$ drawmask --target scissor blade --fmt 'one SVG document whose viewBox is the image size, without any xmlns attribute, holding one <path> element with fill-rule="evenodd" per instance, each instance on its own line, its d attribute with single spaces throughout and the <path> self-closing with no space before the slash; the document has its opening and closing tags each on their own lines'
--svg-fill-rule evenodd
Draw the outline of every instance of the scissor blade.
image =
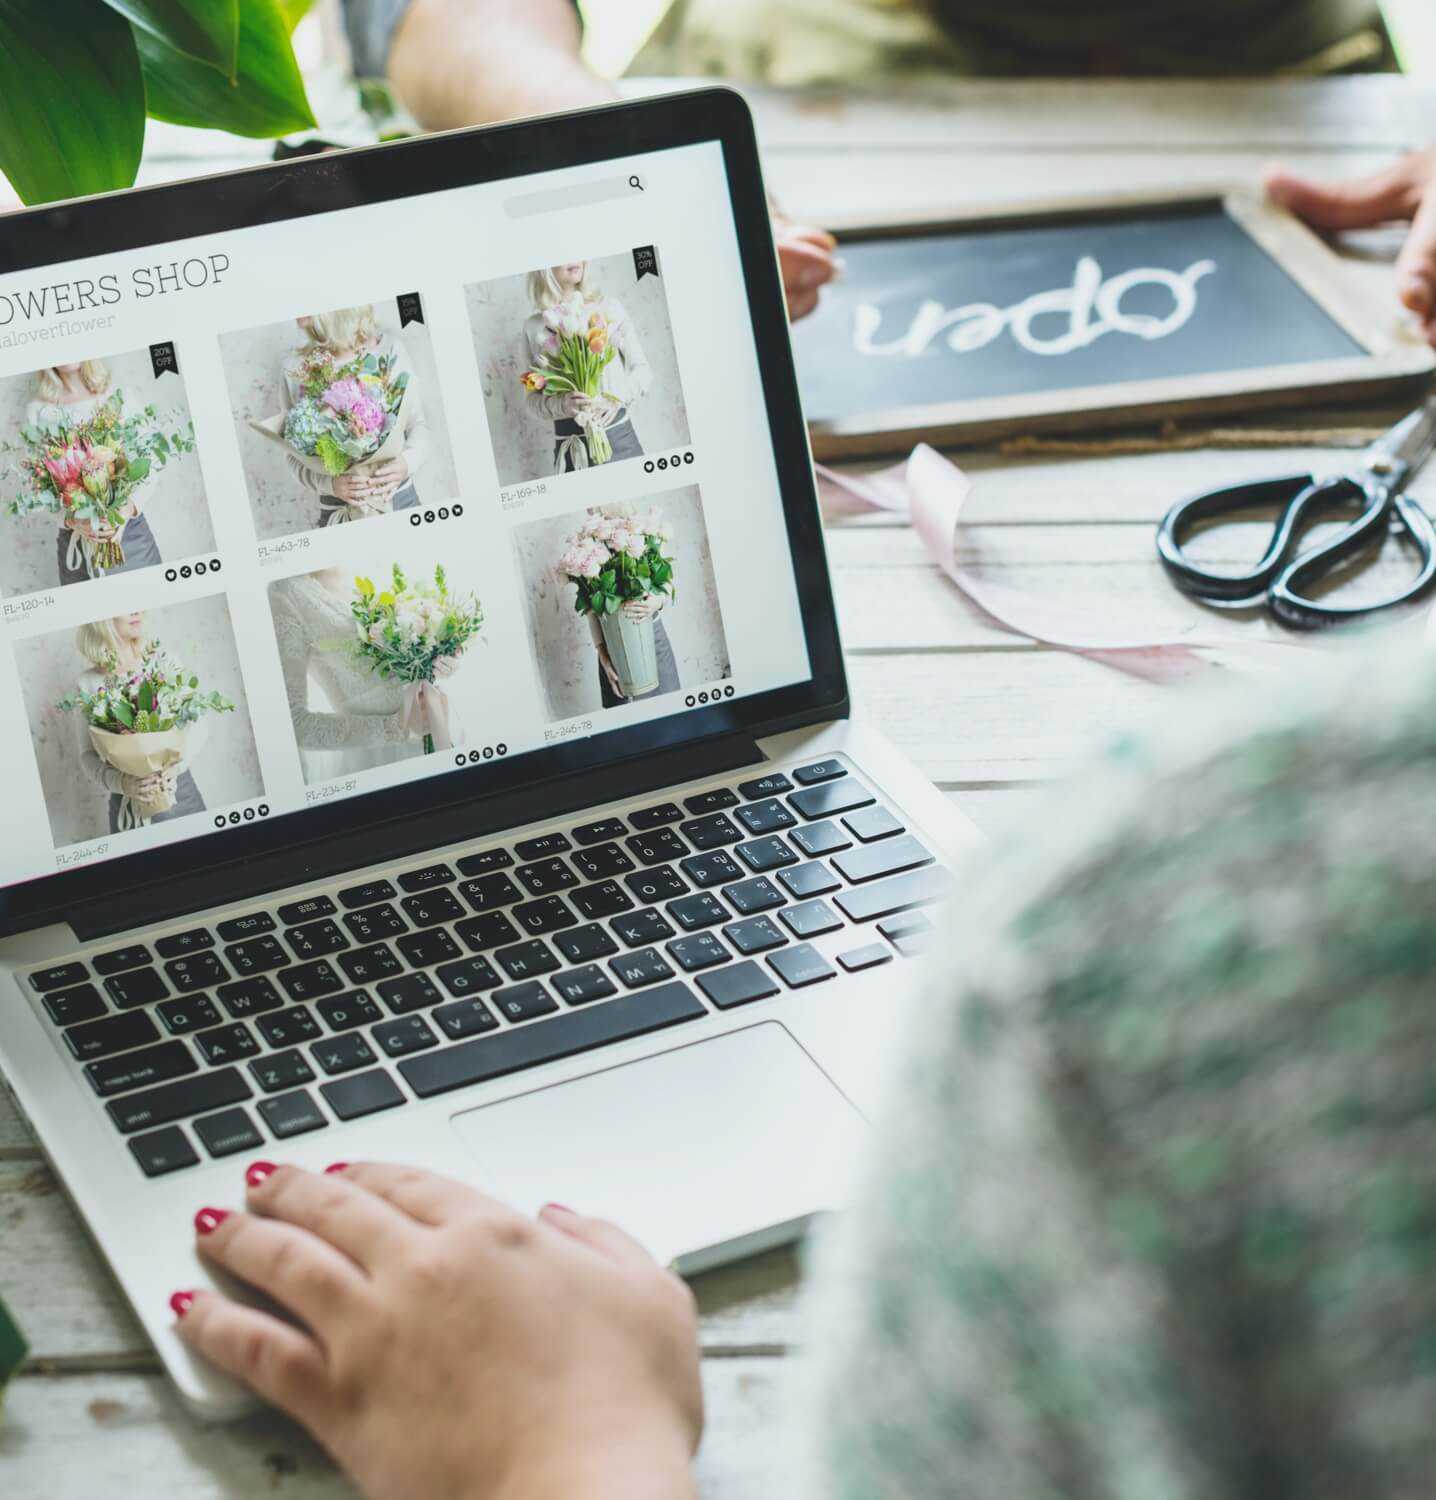
<svg viewBox="0 0 1436 1500">
<path fill-rule="evenodd" d="M 1367 468 L 1374 474 L 1387 474 L 1403 468 L 1407 477 L 1414 476 L 1436 449 L 1436 396 L 1408 415 L 1368 449 L 1366 459 Z"/>
</svg>

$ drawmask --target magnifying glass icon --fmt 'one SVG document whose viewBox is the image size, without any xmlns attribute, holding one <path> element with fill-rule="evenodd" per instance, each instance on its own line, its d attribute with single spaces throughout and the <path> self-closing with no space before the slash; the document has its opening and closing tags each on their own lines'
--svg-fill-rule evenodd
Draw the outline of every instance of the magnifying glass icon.
<svg viewBox="0 0 1436 1500">
<path fill-rule="evenodd" d="M 637 174 L 629 176 L 629 186 L 640 191 L 645 191 L 643 181 Z"/>
</svg>

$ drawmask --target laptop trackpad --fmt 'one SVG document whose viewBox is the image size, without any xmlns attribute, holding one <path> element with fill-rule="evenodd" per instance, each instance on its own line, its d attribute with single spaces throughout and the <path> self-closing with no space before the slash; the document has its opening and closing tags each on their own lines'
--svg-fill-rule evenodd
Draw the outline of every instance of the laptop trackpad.
<svg viewBox="0 0 1436 1500">
<path fill-rule="evenodd" d="M 619 1223 L 665 1263 L 682 1258 L 682 1270 L 698 1270 L 714 1249 L 743 1239 L 844 1202 L 853 1164 L 869 1133 L 861 1115 L 782 1025 L 767 1022 L 456 1115 L 451 1122 L 475 1163 L 474 1184 L 530 1214 L 551 1201 Z"/>
</svg>

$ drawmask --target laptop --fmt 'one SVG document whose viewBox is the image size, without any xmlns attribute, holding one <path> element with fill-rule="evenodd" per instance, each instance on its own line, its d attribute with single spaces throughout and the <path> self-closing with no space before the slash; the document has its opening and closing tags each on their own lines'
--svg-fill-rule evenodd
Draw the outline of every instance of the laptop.
<svg viewBox="0 0 1436 1500">
<path fill-rule="evenodd" d="M 918 961 L 973 828 L 895 748 L 852 713 L 752 120 L 739 95 L 719 88 L 314 158 L 44 208 L 0 219 L 0 434 L 6 538 L 0 572 L 0 691 L 13 709 L 0 748 L 7 799 L 0 853 L 0 1064 L 9 1087 L 185 1399 L 202 1416 L 237 1413 L 246 1397 L 174 1339 L 168 1295 L 210 1277 L 191 1249 L 194 1210 L 238 1200 L 249 1161 L 405 1160 L 454 1176 L 531 1211 L 552 1200 L 619 1221 L 685 1274 L 788 1240 L 841 1201 L 897 1042 L 923 1008 Z"/>
</svg>

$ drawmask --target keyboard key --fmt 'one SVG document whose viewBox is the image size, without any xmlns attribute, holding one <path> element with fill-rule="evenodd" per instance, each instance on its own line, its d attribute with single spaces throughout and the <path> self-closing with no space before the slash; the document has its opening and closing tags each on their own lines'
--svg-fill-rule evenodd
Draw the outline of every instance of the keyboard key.
<svg viewBox="0 0 1436 1500">
<path fill-rule="evenodd" d="M 511 916 L 522 931 L 536 936 L 578 925 L 579 919 L 558 896 L 548 896 L 513 907 Z M 592 912 L 586 912 L 585 916 L 592 916 Z"/>
<path fill-rule="evenodd" d="M 692 895 L 670 902 L 666 909 L 668 913 L 685 932 L 694 932 L 728 920 L 728 910 L 709 892 L 699 892 Z"/>
<path fill-rule="evenodd" d="M 336 914 L 336 905 L 328 895 L 319 895 L 281 905 L 278 909 L 279 920 L 287 926 L 303 923 L 308 921 Z"/>
<path fill-rule="evenodd" d="M 477 877 L 512 866 L 514 860 L 511 852 L 503 848 L 495 848 L 478 852 L 460 859 L 456 862 L 460 874 L 467 877 Z"/>
<path fill-rule="evenodd" d="M 747 955 L 761 953 L 786 944 L 789 939 L 768 916 L 758 916 L 730 925 L 723 930 L 723 934 L 740 954 Z"/>
<path fill-rule="evenodd" d="M 742 879 L 744 872 L 726 851 L 689 856 L 680 862 L 680 867 L 692 882 L 702 889 Z"/>
<path fill-rule="evenodd" d="M 572 836 L 578 844 L 585 846 L 607 842 L 623 836 L 628 830 L 622 819 L 615 817 L 610 817 L 595 822 L 577 827 L 572 830 Z"/>
<path fill-rule="evenodd" d="M 153 1003 L 168 996 L 170 992 L 164 980 L 155 968 L 144 968 L 109 977 L 103 981 L 105 989 L 118 1007 L 126 1009 Z"/>
<path fill-rule="evenodd" d="M 797 937 L 807 939 L 840 929 L 843 925 L 842 921 L 827 903 L 821 900 L 809 900 L 797 905 L 787 907 L 778 913 L 778 919 Z"/>
<path fill-rule="evenodd" d="M 714 1005 L 724 1010 L 770 997 L 781 992 L 779 985 L 753 961 L 745 961 L 697 977 L 696 983 Z"/>
<path fill-rule="evenodd" d="M 319 1025 L 306 1006 L 292 1006 L 278 1014 L 260 1016 L 256 1021 L 257 1027 L 271 1047 L 281 1048 L 318 1038 L 322 1034 Z"/>
<path fill-rule="evenodd" d="M 336 962 L 353 985 L 373 984 L 382 979 L 395 976 L 403 972 L 403 965 L 390 948 L 385 943 L 377 943 L 369 946 L 337 955 Z"/>
<path fill-rule="evenodd" d="M 687 893 L 689 887 L 672 866 L 664 866 L 625 877 L 625 883 L 638 901 L 645 904 L 673 898 Z"/>
<path fill-rule="evenodd" d="M 150 965 L 153 961 L 149 948 L 142 944 L 135 944 L 92 956 L 90 962 L 95 972 L 102 976 L 118 973 L 125 970 Z"/>
<path fill-rule="evenodd" d="M 584 963 L 619 952 L 619 944 L 600 924 L 594 923 L 556 935 L 553 944 L 570 963 Z"/>
<path fill-rule="evenodd" d="M 630 948 L 637 948 L 675 935 L 675 928 L 654 908 L 645 908 L 636 912 L 616 918 L 611 925 L 615 934 L 624 945 Z"/>
<path fill-rule="evenodd" d="M 517 940 L 521 934 L 504 913 L 490 912 L 455 924 L 453 931 L 471 951 L 480 952 Z"/>
<path fill-rule="evenodd" d="M 358 943 L 371 944 L 409 931 L 408 925 L 391 903 L 382 903 L 375 906 L 347 913 L 343 922 Z"/>
<path fill-rule="evenodd" d="M 216 931 L 221 941 L 228 943 L 237 942 L 275 930 L 276 924 L 274 917 L 267 912 L 259 911 L 223 921 L 217 924 Z"/>
<path fill-rule="evenodd" d="M 876 799 L 869 789 L 854 778 L 845 776 L 842 780 L 803 788 L 791 794 L 787 801 L 807 820 L 814 821 L 844 813 L 873 803 Z"/>
<path fill-rule="evenodd" d="M 684 798 L 684 805 L 689 814 L 698 815 L 720 811 L 735 806 L 739 800 L 737 794 L 727 787 L 719 787 Z"/>
<path fill-rule="evenodd" d="M 472 957 L 441 965 L 436 971 L 436 976 L 450 994 L 460 996 L 485 991 L 501 984 L 500 975 L 487 960 L 481 957 Z"/>
<path fill-rule="evenodd" d="M 112 1058 L 88 1063 L 83 1071 L 97 1094 L 103 1097 L 158 1083 L 164 1083 L 197 1071 L 198 1066 L 186 1045 L 179 1041 L 169 1041 Z"/>
<path fill-rule="evenodd" d="M 341 1032 L 384 1019 L 384 1013 L 364 989 L 356 989 L 343 995 L 330 997 L 317 1001 L 314 1007 L 331 1032 Z"/>
<path fill-rule="evenodd" d="M 801 988 L 835 977 L 836 972 L 823 956 L 808 943 L 801 943 L 791 948 L 769 955 L 767 962 L 790 988 Z"/>
<path fill-rule="evenodd" d="M 223 983 L 231 977 L 226 967 L 214 952 L 202 951 L 192 955 L 171 960 L 165 964 L 166 973 L 174 987 L 181 995 Z"/>
<path fill-rule="evenodd" d="M 749 869 L 759 874 L 797 863 L 799 857 L 794 851 L 780 836 L 772 835 L 739 844 L 735 851 L 740 859 Z"/>
<path fill-rule="evenodd" d="M 457 1040 L 497 1029 L 499 1021 L 482 1001 L 472 998 L 439 1006 L 431 1014 L 432 1018 L 450 1039 Z"/>
<path fill-rule="evenodd" d="M 632 910 L 635 903 L 614 880 L 603 880 L 570 893 L 570 900 L 584 918 L 592 920 Z"/>
<path fill-rule="evenodd" d="M 337 993 L 345 988 L 345 982 L 327 959 L 322 959 L 279 971 L 276 977 L 291 999 L 295 1001 L 310 1001 L 325 995 Z"/>
<path fill-rule="evenodd" d="M 193 1076 L 109 1101 L 105 1108 L 122 1133 L 127 1134 L 246 1101 L 252 1097 L 252 1091 L 237 1068 L 228 1067 L 209 1072 L 201 1072 Z"/>
<path fill-rule="evenodd" d="M 424 927 L 457 920 L 465 915 L 465 908 L 448 888 L 440 888 L 435 890 L 403 897 L 401 904 L 404 911 L 416 926 Z"/>
<path fill-rule="evenodd" d="M 838 954 L 837 959 L 842 968 L 849 972 L 858 972 L 891 961 L 892 951 L 881 943 L 873 943 Z"/>
<path fill-rule="evenodd" d="M 853 922 L 866 922 L 893 915 L 913 907 L 939 900 L 947 893 L 951 880 L 946 871 L 930 867 L 844 891 L 833 898 L 837 905 Z"/>
<path fill-rule="evenodd" d="M 841 883 L 822 860 L 813 861 L 777 871 L 777 880 L 796 898 L 803 899 L 824 895 L 841 888 Z"/>
<path fill-rule="evenodd" d="M 438 1050 L 399 1063 L 399 1072 L 421 1099 L 582 1053 L 597 1047 L 629 1039 L 704 1016 L 708 1012 L 681 981 L 626 995 L 603 1003 L 566 1012 L 552 1020 Z"/>
<path fill-rule="evenodd" d="M 646 948 L 637 952 L 621 955 L 609 960 L 609 967 L 627 989 L 636 989 L 674 977 L 674 970 L 655 948 Z"/>
<path fill-rule="evenodd" d="M 30 984 L 35 990 L 43 992 L 58 988 L 73 986 L 88 979 L 88 971 L 83 963 L 75 961 L 32 972 L 28 977 Z"/>
<path fill-rule="evenodd" d="M 511 980 L 520 980 L 551 972 L 560 967 L 560 961 L 548 946 L 540 940 L 536 939 L 495 951 L 493 958 L 500 965 Z"/>
<path fill-rule="evenodd" d="M 86 983 L 65 989 L 46 993 L 42 1002 L 51 1019 L 56 1025 L 65 1026 L 92 1020 L 105 1014 L 107 1010 L 105 1002 L 93 984 Z"/>
<path fill-rule="evenodd" d="M 179 1126 L 170 1126 L 131 1139 L 128 1143 L 132 1153 L 147 1177 L 155 1177 L 198 1164 L 200 1158 Z"/>
<path fill-rule="evenodd" d="M 278 1097 L 259 1101 L 257 1107 L 261 1116 L 277 1139 L 285 1139 L 325 1127 L 328 1122 L 308 1092 L 301 1089 Z"/>
<path fill-rule="evenodd" d="M 735 815 L 750 835 L 763 835 L 794 826 L 798 821 L 785 805 L 774 797 L 738 808 Z"/>
<path fill-rule="evenodd" d="M 283 997 L 278 993 L 269 977 L 261 975 L 220 986 L 216 993 L 231 1017 L 237 1020 L 266 1013 L 279 1008 L 284 1004 Z"/>
<path fill-rule="evenodd" d="M 291 963 L 290 956 L 273 936 L 264 935 L 226 947 L 224 956 L 238 975 L 261 974 Z"/>
<path fill-rule="evenodd" d="M 328 1038 L 310 1048 L 311 1055 L 327 1075 L 336 1075 L 377 1062 L 377 1056 L 361 1033 L 349 1032 L 332 1038 Z"/>
<path fill-rule="evenodd" d="M 824 820 L 795 830 L 789 837 L 808 857 L 816 857 L 852 847 L 853 839 L 847 831 L 834 821 Z"/>
<path fill-rule="evenodd" d="M 194 1121 L 193 1129 L 211 1157 L 222 1158 L 246 1151 L 251 1151 L 263 1145 L 263 1138 L 243 1108 L 233 1108 Z"/>
<path fill-rule="evenodd" d="M 617 985 L 595 964 L 589 964 L 580 968 L 563 973 L 551 981 L 558 994 L 568 1005 L 575 1006 L 610 997 L 618 993 Z"/>
<path fill-rule="evenodd" d="M 511 1022 L 522 1022 L 557 1011 L 558 1007 L 540 982 L 535 980 L 495 991 L 490 1000 Z"/>
<path fill-rule="evenodd" d="M 378 994 L 393 1015 L 402 1015 L 437 1004 L 445 998 L 425 973 L 416 973 L 399 978 L 384 981 L 376 986 Z"/>
<path fill-rule="evenodd" d="M 536 896 L 573 888 L 580 883 L 578 875 L 563 859 L 556 856 L 517 867 L 514 873 L 530 895 Z"/>
<path fill-rule="evenodd" d="M 398 876 L 398 883 L 402 890 L 413 893 L 426 892 L 453 882 L 456 878 L 454 871 L 445 863 L 436 863 L 419 869 L 404 872 Z"/>
<path fill-rule="evenodd" d="M 878 922 L 878 930 L 904 957 L 910 957 L 926 951 L 934 930 L 931 923 L 919 912 L 914 911 Z"/>
<path fill-rule="evenodd" d="M 361 1117 L 402 1104 L 405 1096 L 387 1072 L 377 1070 L 319 1086 L 330 1107 L 340 1119 L 345 1121 Z"/>
<path fill-rule="evenodd" d="M 460 893 L 474 911 L 482 913 L 515 903 L 522 899 L 523 894 L 507 874 L 495 873 L 465 882 L 458 887 Z"/>
<path fill-rule="evenodd" d="M 673 802 L 665 802 L 629 814 L 629 822 L 633 829 L 640 831 L 654 829 L 663 825 L 680 821 L 684 815 L 682 810 Z"/>
<path fill-rule="evenodd" d="M 163 1002 L 156 1007 L 156 1013 L 169 1033 L 177 1036 L 221 1024 L 224 1018 L 211 999 L 203 994 L 190 997 L 181 997 Z"/>
<path fill-rule="evenodd" d="M 742 831 L 724 812 L 686 821 L 679 825 L 679 831 L 693 848 L 700 851 L 708 851 L 735 843 L 745 837 Z"/>
<path fill-rule="evenodd" d="M 568 852 L 572 847 L 569 838 L 561 832 L 556 832 L 519 841 L 514 846 L 517 857 L 522 861 L 533 861 Z"/>
<path fill-rule="evenodd" d="M 610 842 L 579 851 L 572 856 L 572 863 L 586 882 L 606 879 L 632 871 L 637 867 L 632 858 L 615 843 Z"/>
<path fill-rule="evenodd" d="M 725 962 L 731 957 L 728 951 L 712 933 L 706 931 L 687 937 L 677 938 L 667 944 L 667 951 L 686 972 L 693 972 Z"/>
<path fill-rule="evenodd" d="M 887 838 L 904 831 L 904 826 L 887 808 L 874 805 L 843 816 L 842 822 L 862 843 L 870 843 Z"/>
<path fill-rule="evenodd" d="M 197 928 L 165 936 L 157 940 L 154 945 L 157 954 L 162 958 L 175 958 L 212 948 L 214 944 L 214 938 L 206 928 Z"/>
<path fill-rule="evenodd" d="M 393 1057 L 405 1056 L 438 1045 L 439 1039 L 420 1015 L 410 1015 L 374 1026 L 371 1034 L 374 1041 L 386 1055 Z"/>
<path fill-rule="evenodd" d="M 688 847 L 671 828 L 665 827 L 650 833 L 633 835 L 626 840 L 627 846 L 643 866 L 653 866 L 677 859 L 689 853 Z"/>
<path fill-rule="evenodd" d="M 199 1033 L 193 1038 L 204 1059 L 212 1065 L 224 1064 L 255 1055 L 260 1051 L 259 1044 L 247 1025 L 241 1021 Z"/>
<path fill-rule="evenodd" d="M 847 774 L 846 767 L 837 759 L 828 759 L 795 769 L 792 776 L 801 786 L 806 787 L 836 779 Z"/>
<path fill-rule="evenodd" d="M 349 911 L 392 900 L 397 894 L 394 885 L 386 879 L 376 879 L 342 890 L 338 894 L 339 904 Z"/>
<path fill-rule="evenodd" d="M 785 896 L 765 877 L 757 877 L 723 889 L 723 894 L 740 916 L 748 916 L 776 908 L 785 904 Z"/>
<path fill-rule="evenodd" d="M 745 800 L 754 801 L 788 792 L 792 789 L 793 783 L 784 773 L 774 772 L 755 779 L 741 782 L 738 789 Z"/>
<path fill-rule="evenodd" d="M 460 957 L 462 950 L 444 928 L 435 928 L 425 931 L 410 933 L 396 939 L 395 946 L 410 965 L 416 968 L 430 967 Z"/>
<path fill-rule="evenodd" d="M 898 873 L 932 863 L 933 856 L 913 835 L 904 835 L 882 843 L 875 847 L 863 847 L 835 857 L 831 863 L 850 882 L 856 884 Z"/>
<path fill-rule="evenodd" d="M 313 1081 L 315 1076 L 305 1056 L 296 1047 L 280 1052 L 267 1055 L 249 1062 L 249 1070 L 263 1091 L 271 1094 Z"/>
<path fill-rule="evenodd" d="M 72 1026 L 62 1034 L 74 1057 L 82 1061 L 106 1056 L 160 1039 L 160 1034 L 150 1016 L 142 1011 L 127 1015 L 110 1016 Z"/>
</svg>

